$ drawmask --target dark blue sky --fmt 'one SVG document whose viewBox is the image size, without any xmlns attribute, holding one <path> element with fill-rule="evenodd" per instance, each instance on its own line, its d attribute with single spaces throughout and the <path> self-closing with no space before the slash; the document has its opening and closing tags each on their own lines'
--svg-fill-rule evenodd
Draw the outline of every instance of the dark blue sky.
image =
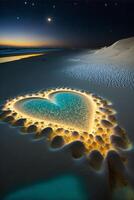
<svg viewBox="0 0 134 200">
<path fill-rule="evenodd" d="M 0 40 L 1 44 L 10 44 L 14 43 L 19 45 L 27 43 L 29 45 L 30 43 L 34 45 L 34 43 L 38 45 L 55 46 L 78 47 L 98 47 L 108 45 L 122 38 L 134 36 L 134 0 L 105 0 L 107 1 L 101 0 L 0 0 Z M 52 22 L 48 22 L 47 20 L 48 16 L 52 18 Z"/>
</svg>

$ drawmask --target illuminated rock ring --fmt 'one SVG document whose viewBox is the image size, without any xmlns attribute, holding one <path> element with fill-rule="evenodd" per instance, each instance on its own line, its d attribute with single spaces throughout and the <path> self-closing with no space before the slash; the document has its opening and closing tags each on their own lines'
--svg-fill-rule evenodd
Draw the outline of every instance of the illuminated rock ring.
<svg viewBox="0 0 134 200">
<path fill-rule="evenodd" d="M 78 158 L 85 155 L 91 159 L 97 158 L 97 162 L 101 162 L 108 152 L 113 150 L 116 151 L 123 149 L 124 150 L 130 148 L 130 143 L 124 129 L 120 128 L 118 124 L 115 116 L 116 112 L 112 107 L 110 102 L 100 97 L 90 93 L 67 88 L 58 88 L 56 89 L 52 89 L 45 91 L 40 91 L 36 93 L 23 96 L 19 96 L 13 99 L 9 99 L 5 104 L 2 109 L 2 113 L 0 115 L 0 119 L 6 122 L 8 122 L 14 126 L 20 126 L 22 131 L 26 133 L 34 132 L 36 138 L 47 137 L 50 143 L 52 148 L 60 148 L 63 146 L 70 145 L 71 152 L 74 158 Z"/>
</svg>

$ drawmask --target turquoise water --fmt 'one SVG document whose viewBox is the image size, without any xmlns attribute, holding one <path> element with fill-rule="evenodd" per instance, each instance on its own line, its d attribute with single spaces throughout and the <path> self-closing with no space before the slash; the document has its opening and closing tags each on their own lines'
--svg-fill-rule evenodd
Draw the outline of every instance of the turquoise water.
<svg viewBox="0 0 134 200">
<path fill-rule="evenodd" d="M 59 92 L 51 95 L 51 100 L 47 100 L 42 98 L 32 98 L 24 99 L 16 103 L 17 108 L 21 110 L 21 112 L 22 112 L 43 120 L 47 119 L 48 120 L 58 122 L 62 122 L 62 123 L 83 128 L 88 126 L 89 107 L 88 103 L 83 96 L 72 92 Z"/>
<path fill-rule="evenodd" d="M 87 198 L 87 194 L 84 188 L 84 187 L 83 183 L 81 179 L 75 176 L 70 175 L 66 176 L 68 175 L 64 176 L 62 176 L 48 181 L 33 185 L 30 186 L 19 190 L 15 192 L 8 195 L 4 200 L 86 200 L 90 198 Z"/>
</svg>

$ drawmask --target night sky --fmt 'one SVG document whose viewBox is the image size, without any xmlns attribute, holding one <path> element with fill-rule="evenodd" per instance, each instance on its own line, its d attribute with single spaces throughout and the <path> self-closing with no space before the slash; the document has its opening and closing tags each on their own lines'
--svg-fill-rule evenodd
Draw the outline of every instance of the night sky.
<svg viewBox="0 0 134 200">
<path fill-rule="evenodd" d="M 116 41 L 120 39 L 129 37 L 134 36 L 134 1 L 132 0 L 87 0 L 0 0 L 0 45 L 17 46 L 30 46 L 61 47 L 77 47 L 84 48 L 82 47 L 94 48 L 109 45 Z"/>
</svg>

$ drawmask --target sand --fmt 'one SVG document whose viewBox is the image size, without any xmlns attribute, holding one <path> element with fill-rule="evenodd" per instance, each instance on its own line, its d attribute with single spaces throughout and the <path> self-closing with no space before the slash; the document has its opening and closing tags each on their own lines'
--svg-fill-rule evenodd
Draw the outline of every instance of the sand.
<svg viewBox="0 0 134 200">
<path fill-rule="evenodd" d="M 101 59 L 107 59 L 107 61 L 114 63 L 119 63 L 117 64 L 123 63 L 129 65 L 134 65 L 134 37 L 131 38 L 123 39 L 116 42 L 112 45 L 108 47 L 103 48 L 95 52 L 95 55 Z"/>
<path fill-rule="evenodd" d="M 111 65 L 106 65 L 102 73 L 100 73 L 102 65 L 97 64 L 98 68 L 96 73 L 91 70 L 87 63 L 79 68 L 82 62 L 81 57 L 89 54 L 89 50 L 65 50 L 67 51 L 51 52 L 44 56 L 45 55 L 20 60 L 9 63 L 5 63 L 1 64 L 0 83 L 0 92 L 1 94 L 0 103 L 4 104 L 6 99 L 12 98 L 18 95 L 22 95 L 53 87 L 67 87 L 86 90 L 101 96 L 113 102 L 114 107 L 117 111 L 118 122 L 125 128 L 131 141 L 134 142 L 134 130 L 133 121 L 134 117 L 133 106 L 134 99 L 133 84 L 133 77 L 134 69 L 126 65 L 115 66 L 115 68 L 111 69 Z M 84 177 L 87 188 L 87 194 L 89 198 L 98 200 L 103 199 L 110 199 L 111 194 L 108 182 L 109 184 L 107 173 L 107 165 L 98 175 L 83 162 L 79 160 L 75 163 L 73 159 L 70 159 L 70 154 L 67 148 L 62 151 L 50 151 L 47 142 L 44 140 L 34 141 L 32 134 L 25 135 L 16 130 L 16 128 L 12 128 L 3 123 L 0 126 L 0 144 L 1 168 L 0 172 L 1 196 L 2 196 L 15 189 L 45 180 L 45 181 L 52 177 L 70 172 Z M 127 155 L 128 161 L 129 177 L 131 177 L 131 181 L 132 183 L 134 174 L 133 169 L 134 165 L 133 158 L 133 152 L 128 151 Z M 119 67 L 116 79 L 111 74 Z M 75 70 L 71 76 L 69 70 L 73 68 Z M 101 77 L 106 70 L 106 74 L 100 82 Z M 122 69 L 126 79 L 123 79 L 122 73 Z M 124 72 L 125 67 L 130 73 Z M 84 74 L 82 79 L 80 74 Z M 89 69 L 87 74 L 86 67 Z"/>
<path fill-rule="evenodd" d="M 95 84 L 108 87 L 119 88 L 129 88 L 134 89 L 134 72 L 133 68 L 134 64 L 134 38 L 130 38 L 122 40 L 121 40 L 115 43 L 109 47 L 106 47 L 98 50 L 86 52 L 85 53 L 70 59 L 70 64 L 67 69 L 63 69 L 65 74 L 66 73 L 71 76 L 78 79 L 85 80 L 89 81 L 90 84 Z M 72 66 L 72 62 L 74 63 Z"/>
</svg>

